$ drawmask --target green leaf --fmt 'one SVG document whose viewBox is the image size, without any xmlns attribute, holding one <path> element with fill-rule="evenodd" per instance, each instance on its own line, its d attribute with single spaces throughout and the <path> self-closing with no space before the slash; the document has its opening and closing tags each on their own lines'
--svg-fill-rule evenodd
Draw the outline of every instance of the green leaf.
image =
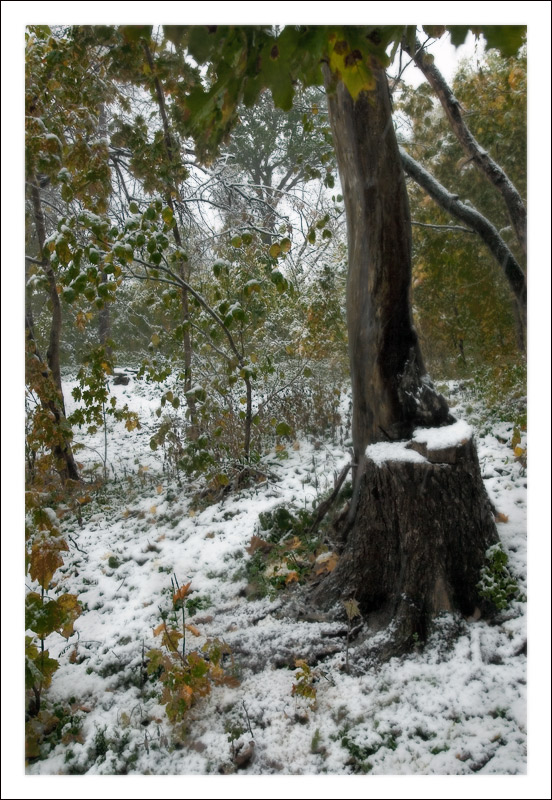
<svg viewBox="0 0 552 800">
<path fill-rule="evenodd" d="M 243 288 L 244 294 L 247 296 L 251 295 L 253 292 L 260 293 L 261 291 L 261 285 L 256 279 L 252 279 L 246 283 Z"/>
<path fill-rule="evenodd" d="M 480 30 L 483 34 L 487 42 L 488 47 L 498 49 L 503 56 L 508 57 L 515 56 L 522 45 L 524 41 L 527 29 L 526 26 L 505 25 L 503 26 L 481 26 Z"/>
<path fill-rule="evenodd" d="M 56 602 L 42 598 L 37 592 L 32 592 L 27 595 L 25 602 L 25 625 L 26 629 L 31 630 L 42 639 L 55 631 L 59 627 L 61 619 L 60 610 Z"/>
<path fill-rule="evenodd" d="M 269 249 L 269 253 L 272 258 L 276 258 L 280 255 L 281 249 L 280 245 L 277 243 L 273 243 Z"/>
<path fill-rule="evenodd" d="M 167 207 L 163 208 L 161 216 L 163 220 L 167 225 L 172 226 L 174 220 L 174 216 L 173 212 L 171 208 L 167 206 Z"/>
<path fill-rule="evenodd" d="M 125 25 L 123 26 L 119 26 L 119 30 L 123 36 L 125 40 L 132 43 L 136 43 L 143 39 L 147 40 L 151 37 L 152 27 L 151 25 Z"/>
<path fill-rule="evenodd" d="M 288 424 L 284 422 L 279 422 L 276 427 L 276 435 L 281 436 L 288 436 L 292 433 L 292 428 Z"/>
<path fill-rule="evenodd" d="M 424 25 L 423 28 L 424 32 L 429 36 L 433 38 L 440 39 L 446 31 L 446 26 L 442 25 Z"/>
<path fill-rule="evenodd" d="M 213 264 L 212 269 L 213 273 L 217 278 L 220 277 L 224 270 L 228 275 L 228 267 L 226 263 L 222 261 L 218 261 Z"/>
<path fill-rule="evenodd" d="M 73 198 L 73 192 L 70 186 L 66 184 L 63 184 L 61 190 L 61 195 L 62 199 L 66 202 L 71 202 Z"/>
<path fill-rule="evenodd" d="M 206 62 L 212 53 L 218 38 L 217 33 L 216 26 L 197 25 L 189 27 L 188 46 L 188 50 L 194 59 L 198 64 L 202 64 Z"/>
<path fill-rule="evenodd" d="M 163 25 L 163 32 L 165 37 L 174 44 L 178 47 L 181 46 L 185 39 L 187 34 L 188 28 L 187 26 L 173 25 Z"/>
</svg>

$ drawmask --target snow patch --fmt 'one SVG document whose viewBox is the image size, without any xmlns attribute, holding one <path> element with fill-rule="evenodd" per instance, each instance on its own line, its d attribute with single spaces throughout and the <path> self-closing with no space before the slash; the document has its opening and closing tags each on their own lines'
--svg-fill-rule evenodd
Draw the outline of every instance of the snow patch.
<svg viewBox="0 0 552 800">
<path fill-rule="evenodd" d="M 427 461 L 422 455 L 414 450 L 407 449 L 408 442 L 402 441 L 400 442 L 382 442 L 370 445 L 366 449 L 366 457 L 379 466 L 384 463 L 390 461 L 405 461 L 421 463 Z"/>
<path fill-rule="evenodd" d="M 473 434 L 473 430 L 469 424 L 462 420 L 448 426 L 437 428 L 419 428 L 414 431 L 413 441 L 418 443 L 427 445 L 428 450 L 438 450 L 458 446 L 471 438 Z"/>
</svg>

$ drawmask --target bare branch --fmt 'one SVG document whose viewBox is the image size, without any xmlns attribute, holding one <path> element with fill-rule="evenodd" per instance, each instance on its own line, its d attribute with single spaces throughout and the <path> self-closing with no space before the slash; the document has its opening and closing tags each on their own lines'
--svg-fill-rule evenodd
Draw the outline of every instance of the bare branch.
<svg viewBox="0 0 552 800">
<path fill-rule="evenodd" d="M 519 193 L 504 171 L 479 144 L 468 128 L 463 118 L 460 104 L 440 72 L 435 65 L 432 58 L 425 53 L 418 40 L 416 40 L 416 50 L 413 54 L 408 43 L 404 42 L 403 47 L 412 57 L 434 90 L 448 118 L 452 128 L 458 140 L 465 152 L 473 161 L 476 167 L 480 170 L 502 195 L 520 246 L 526 255 L 527 249 L 527 214 L 525 205 Z"/>
</svg>

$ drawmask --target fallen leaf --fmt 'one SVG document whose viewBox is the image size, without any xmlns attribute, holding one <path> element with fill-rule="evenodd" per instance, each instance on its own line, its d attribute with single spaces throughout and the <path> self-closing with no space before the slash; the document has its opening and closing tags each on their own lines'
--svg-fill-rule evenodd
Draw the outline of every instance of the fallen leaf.
<svg viewBox="0 0 552 800">
<path fill-rule="evenodd" d="M 263 552 L 267 552 L 274 548 L 272 544 L 255 535 L 253 535 L 249 545 L 246 550 L 249 555 L 253 555 L 257 550 L 262 550 Z"/>
<path fill-rule="evenodd" d="M 234 762 L 238 768 L 243 768 L 248 764 L 252 757 L 254 751 L 255 743 L 252 739 L 249 743 L 248 747 L 243 750 L 240 750 L 234 757 Z"/>
<path fill-rule="evenodd" d="M 339 556 L 335 553 L 327 553 L 317 558 L 315 571 L 316 575 L 320 575 L 331 572 L 335 569 L 339 560 Z"/>
<path fill-rule="evenodd" d="M 495 516 L 495 521 L 498 523 L 506 523 L 509 521 L 509 517 L 503 513 L 502 512 L 498 512 Z"/>
</svg>

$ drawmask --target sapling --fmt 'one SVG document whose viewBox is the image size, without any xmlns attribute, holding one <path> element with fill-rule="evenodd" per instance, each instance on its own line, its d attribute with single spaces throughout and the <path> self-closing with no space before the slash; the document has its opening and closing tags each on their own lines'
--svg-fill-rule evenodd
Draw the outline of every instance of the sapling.
<svg viewBox="0 0 552 800">
<path fill-rule="evenodd" d="M 358 603 L 354 598 L 342 602 L 346 611 L 348 623 L 346 643 L 346 663 L 345 668 L 348 675 L 349 673 L 349 643 L 352 626 L 352 622 L 356 617 L 361 615 Z"/>
</svg>

